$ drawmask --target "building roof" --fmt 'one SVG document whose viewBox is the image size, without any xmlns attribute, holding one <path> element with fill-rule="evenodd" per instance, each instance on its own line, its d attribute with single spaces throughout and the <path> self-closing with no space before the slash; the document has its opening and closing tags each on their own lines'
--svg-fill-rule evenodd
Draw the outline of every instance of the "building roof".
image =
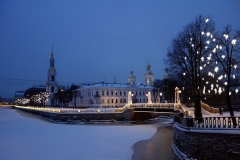
<svg viewBox="0 0 240 160">
<path fill-rule="evenodd" d="M 133 85 L 129 84 L 117 83 L 94 83 L 96 84 L 83 85 L 79 88 L 81 89 L 82 88 L 93 88 L 102 87 L 107 88 L 105 87 L 114 88 L 146 88 L 153 89 L 153 87 L 144 85 L 139 83 L 140 84 Z M 80 89 L 75 89 L 78 90 Z"/>
<path fill-rule="evenodd" d="M 16 91 L 15 94 L 15 96 L 13 97 L 18 98 L 23 98 L 24 96 L 25 91 Z"/>
</svg>

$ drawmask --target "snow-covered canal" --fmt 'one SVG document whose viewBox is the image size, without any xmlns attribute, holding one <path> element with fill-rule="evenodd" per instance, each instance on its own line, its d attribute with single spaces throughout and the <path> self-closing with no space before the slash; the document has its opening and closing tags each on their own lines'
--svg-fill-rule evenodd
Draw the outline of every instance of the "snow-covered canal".
<svg viewBox="0 0 240 160">
<path fill-rule="evenodd" d="M 142 125 L 120 124 L 100 124 L 96 125 L 92 124 L 73 125 L 69 124 L 58 124 L 49 122 L 24 112 L 4 107 L 0 107 L 0 160 L 14 160 L 18 159 L 31 160 L 52 160 L 56 159 L 60 160 L 77 160 L 81 159 L 86 160 L 127 160 L 132 158 L 133 151 L 132 148 L 135 143 L 141 140 L 146 140 L 151 138 L 156 132 L 156 127 L 153 125 L 148 125 L 140 124 Z"/>
</svg>

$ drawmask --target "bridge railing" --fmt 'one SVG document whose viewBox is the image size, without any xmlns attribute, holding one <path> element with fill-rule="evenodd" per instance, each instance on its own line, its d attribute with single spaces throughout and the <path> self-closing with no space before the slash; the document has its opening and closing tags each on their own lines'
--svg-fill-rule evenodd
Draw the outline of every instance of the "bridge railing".
<svg viewBox="0 0 240 160">
<path fill-rule="evenodd" d="M 196 128 L 209 129 L 240 129 L 240 117 L 209 117 L 197 118 L 193 118 L 183 117 L 176 115 L 174 119 L 174 122 L 186 127 Z M 237 123 L 236 127 L 232 122 L 232 119 L 235 119 Z"/>
<path fill-rule="evenodd" d="M 175 103 L 133 103 L 135 104 L 130 104 L 130 106 L 131 108 L 136 107 L 140 107 L 155 108 L 174 108 Z"/>
</svg>

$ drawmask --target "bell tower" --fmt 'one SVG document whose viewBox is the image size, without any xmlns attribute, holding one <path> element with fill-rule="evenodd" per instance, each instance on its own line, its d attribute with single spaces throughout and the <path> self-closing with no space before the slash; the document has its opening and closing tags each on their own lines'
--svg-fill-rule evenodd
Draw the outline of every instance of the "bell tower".
<svg viewBox="0 0 240 160">
<path fill-rule="evenodd" d="M 147 71 L 144 76 L 144 85 L 149 86 L 153 86 L 154 80 L 154 76 L 151 70 L 150 71 L 151 66 L 149 64 L 149 62 L 148 62 L 146 70 L 147 70 Z"/>
<path fill-rule="evenodd" d="M 128 78 L 128 83 L 132 85 L 135 85 L 136 83 L 136 78 L 133 74 L 133 72 L 131 68 L 130 75 Z"/>
<path fill-rule="evenodd" d="M 50 61 L 50 67 L 49 67 L 47 75 L 46 90 L 47 93 L 50 93 L 49 98 L 48 96 L 47 106 L 55 106 L 57 105 L 57 101 L 54 96 L 58 91 L 58 84 L 56 80 L 56 74 L 57 76 L 56 70 L 54 64 L 55 66 L 55 63 L 53 51 L 53 46 L 52 44 L 52 49 Z"/>
</svg>

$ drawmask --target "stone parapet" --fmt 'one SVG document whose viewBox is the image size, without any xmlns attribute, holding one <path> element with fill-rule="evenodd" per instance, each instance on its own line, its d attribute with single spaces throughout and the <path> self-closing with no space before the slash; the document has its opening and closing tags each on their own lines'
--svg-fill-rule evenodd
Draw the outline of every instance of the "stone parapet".
<svg viewBox="0 0 240 160">
<path fill-rule="evenodd" d="M 199 159 L 209 159 L 214 160 L 212 159 L 221 160 L 238 160 L 240 157 L 240 130 L 238 129 L 193 129 L 189 127 L 185 127 L 178 124 L 179 123 L 174 123 L 174 137 L 173 144 L 172 146 L 175 153 L 179 159 L 192 159 L 190 158 Z"/>
</svg>

